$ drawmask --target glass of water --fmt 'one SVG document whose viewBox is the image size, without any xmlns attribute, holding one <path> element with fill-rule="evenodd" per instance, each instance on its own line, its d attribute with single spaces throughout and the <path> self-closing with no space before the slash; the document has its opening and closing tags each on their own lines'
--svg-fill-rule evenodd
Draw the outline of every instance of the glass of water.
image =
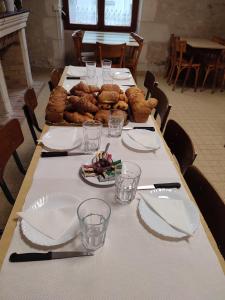
<svg viewBox="0 0 225 300">
<path fill-rule="evenodd" d="M 88 79 L 93 79 L 96 75 L 96 61 L 86 61 L 86 70 Z"/>
<path fill-rule="evenodd" d="M 104 244 L 107 228 L 111 212 L 110 206 L 103 200 L 96 198 L 91 198 L 84 201 L 78 206 L 77 213 L 80 225 L 81 231 L 81 236 L 82 242 L 85 248 L 93 251 L 103 246 Z"/>
<path fill-rule="evenodd" d="M 102 62 L 102 69 L 103 83 L 112 83 L 111 69 L 112 61 L 107 59 L 103 59 Z"/>
<path fill-rule="evenodd" d="M 112 137 L 117 137 L 121 136 L 122 130 L 124 123 L 124 116 L 123 111 L 121 114 L 121 111 L 116 109 L 112 109 L 110 112 L 110 114 L 108 124 L 109 136 Z"/>
<path fill-rule="evenodd" d="M 97 151 L 100 147 L 101 139 L 102 127 L 102 123 L 98 121 L 87 121 L 83 123 L 83 131 L 84 145 L 84 149 L 86 152 L 90 152 Z"/>
<path fill-rule="evenodd" d="M 135 197 L 137 188 L 139 181 L 141 173 L 141 168 L 135 163 L 126 161 L 122 161 L 122 169 L 120 166 L 115 168 L 115 185 L 116 189 L 115 194 L 115 200 L 121 204 L 127 204 L 131 202 Z"/>
</svg>

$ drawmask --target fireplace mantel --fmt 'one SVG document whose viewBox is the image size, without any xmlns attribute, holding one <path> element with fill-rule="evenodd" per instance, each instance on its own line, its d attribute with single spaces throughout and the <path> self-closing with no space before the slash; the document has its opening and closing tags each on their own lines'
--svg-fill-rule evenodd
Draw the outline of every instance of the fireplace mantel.
<svg viewBox="0 0 225 300">
<path fill-rule="evenodd" d="M 3 38 L 8 35 L 14 32 L 18 32 L 22 55 L 26 78 L 27 83 L 28 87 L 33 87 L 33 81 L 30 66 L 26 38 L 25 33 L 25 29 L 27 21 L 29 14 L 29 10 L 22 10 L 17 12 L 5 14 L 0 14 L 0 38 Z M 11 115 L 12 113 L 12 109 L 9 98 L 1 62 L 0 58 L 0 92 L 1 96 L 0 111 L 0 115 L 6 114 Z"/>
</svg>

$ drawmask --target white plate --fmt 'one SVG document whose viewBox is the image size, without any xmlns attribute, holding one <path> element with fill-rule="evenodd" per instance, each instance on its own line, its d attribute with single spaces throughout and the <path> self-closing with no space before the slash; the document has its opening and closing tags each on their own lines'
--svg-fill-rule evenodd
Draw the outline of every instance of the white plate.
<svg viewBox="0 0 225 300">
<path fill-rule="evenodd" d="M 97 177 L 98 176 L 94 177 L 85 177 L 82 171 L 82 168 L 80 168 L 79 173 L 80 176 L 83 181 L 88 184 L 95 187 L 110 187 L 114 186 L 115 182 L 115 180 L 111 181 L 100 182 Z"/>
<path fill-rule="evenodd" d="M 158 233 L 163 236 L 175 238 L 183 238 L 187 236 L 186 234 L 182 232 L 175 229 L 166 222 L 158 215 L 147 205 L 143 199 L 141 199 L 138 208 L 140 216 L 146 225 L 154 231 Z M 169 202 L 171 198 L 177 199 L 183 202 L 187 211 L 191 224 L 194 233 L 197 228 L 199 224 L 199 214 L 198 210 L 194 204 L 189 200 L 184 198 L 180 190 L 166 189 L 156 189 L 147 191 L 153 196 L 157 198 L 162 197 L 167 197 Z"/>
<path fill-rule="evenodd" d="M 47 132 L 45 133 L 41 139 L 41 141 L 43 145 L 52 150 L 56 150 L 63 151 L 70 150 L 76 148 L 81 145 L 82 141 L 78 136 L 78 132 L 77 128 L 73 127 L 55 127 L 57 128 L 52 128 Z"/>
<path fill-rule="evenodd" d="M 21 229 L 25 237 L 33 243 L 39 245 L 48 247 L 60 245 L 72 239 L 80 233 L 75 225 L 76 210 L 78 203 L 78 201 L 73 195 L 64 193 L 56 193 L 54 194 L 47 194 L 40 198 L 30 207 L 28 209 L 38 210 L 39 209 L 50 209 L 61 208 L 67 206 L 74 206 L 74 222 L 71 226 L 67 231 L 66 234 L 59 239 L 55 240 L 48 237 L 37 230 L 24 220 L 21 220 Z"/>
<path fill-rule="evenodd" d="M 132 75 L 129 73 L 118 71 L 117 72 L 113 72 L 112 75 L 113 78 L 116 79 L 120 80 L 124 80 L 132 78 Z"/>
<path fill-rule="evenodd" d="M 122 135 L 122 141 L 124 144 L 126 146 L 131 150 L 142 152 L 149 152 L 154 151 L 160 148 L 160 140 L 156 133 L 152 131 L 143 129 L 144 130 L 149 133 L 149 138 L 155 139 L 155 141 L 154 141 L 156 146 L 150 149 L 147 148 L 143 146 L 134 140 L 129 136 L 129 132 L 123 132 Z M 138 130 L 142 130 L 140 129 L 135 129 Z"/>
</svg>

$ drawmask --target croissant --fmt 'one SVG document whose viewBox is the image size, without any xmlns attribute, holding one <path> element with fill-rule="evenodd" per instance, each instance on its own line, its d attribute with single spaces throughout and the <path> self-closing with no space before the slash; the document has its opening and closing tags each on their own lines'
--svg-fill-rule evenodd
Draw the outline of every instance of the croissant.
<svg viewBox="0 0 225 300">
<path fill-rule="evenodd" d="M 63 118 L 63 114 L 62 112 L 58 113 L 60 112 L 54 112 L 47 110 L 46 111 L 45 120 L 52 123 L 60 123 L 64 121 Z"/>
<path fill-rule="evenodd" d="M 81 124 L 86 121 L 91 121 L 93 120 L 93 116 L 92 119 L 89 114 L 87 115 L 88 114 L 83 115 L 77 112 L 69 112 L 65 111 L 64 113 L 64 117 L 68 122 Z"/>
<path fill-rule="evenodd" d="M 104 124 L 108 124 L 110 113 L 110 111 L 108 110 L 101 110 L 97 112 L 95 116 L 95 120 L 102 122 Z"/>
<path fill-rule="evenodd" d="M 128 99 L 125 93 L 120 93 L 119 96 L 119 101 L 126 101 L 124 102 L 128 103 Z"/>
<path fill-rule="evenodd" d="M 78 112 L 81 113 L 89 112 L 90 113 L 96 113 L 98 111 L 98 107 L 83 97 L 79 98 L 75 96 L 71 96 L 69 99 L 69 101 L 71 104 L 73 109 Z"/>
<path fill-rule="evenodd" d="M 99 103 L 104 103 L 111 104 L 115 103 L 119 101 L 119 93 L 115 91 L 102 91 L 100 95 L 99 94 L 98 99 Z"/>
<path fill-rule="evenodd" d="M 82 98 L 87 100 L 92 103 L 92 104 L 97 105 L 97 101 L 94 95 L 92 94 L 83 94 Z"/>
<path fill-rule="evenodd" d="M 144 96 L 144 92 L 139 88 L 135 86 L 136 87 L 131 87 L 126 90 L 126 92 L 125 92 L 127 97 L 129 98 L 131 96 L 142 93 Z"/>
<path fill-rule="evenodd" d="M 146 101 L 142 92 L 134 94 L 133 94 L 128 97 L 129 101 L 129 104 L 131 108 L 133 117 L 135 122 L 139 122 L 141 123 L 146 122 L 150 114 L 152 109 L 150 104 L 152 103 Z"/>
<path fill-rule="evenodd" d="M 158 100 L 155 98 L 150 98 L 150 99 L 146 101 L 149 107 L 152 109 L 156 107 L 158 103 Z"/>
<path fill-rule="evenodd" d="M 117 84 L 103 84 L 101 88 L 101 92 L 104 91 L 115 91 L 119 93 L 120 93 L 121 89 L 120 88 Z"/>
<path fill-rule="evenodd" d="M 128 108 L 128 104 L 127 103 L 123 101 L 120 101 L 114 105 L 113 108 L 114 109 L 127 110 Z"/>
<path fill-rule="evenodd" d="M 89 87 L 85 82 L 81 81 L 71 89 L 70 92 L 73 90 L 77 90 L 82 91 L 86 93 L 89 93 Z"/>
</svg>

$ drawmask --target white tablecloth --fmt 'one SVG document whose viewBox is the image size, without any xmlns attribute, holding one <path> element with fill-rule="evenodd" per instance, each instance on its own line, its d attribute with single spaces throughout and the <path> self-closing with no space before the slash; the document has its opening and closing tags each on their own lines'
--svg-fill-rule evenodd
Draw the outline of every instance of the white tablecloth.
<svg viewBox="0 0 225 300">
<path fill-rule="evenodd" d="M 136 199 L 129 205 L 122 206 L 114 202 L 114 187 L 99 189 L 86 184 L 78 177 L 78 171 L 81 164 L 87 160 L 86 156 L 75 157 L 75 156 L 55 158 L 40 158 L 37 168 L 34 174 L 33 182 L 25 201 L 24 210 L 36 201 L 38 197 L 46 193 L 59 192 L 73 193 L 80 201 L 92 197 L 99 197 L 110 203 L 112 211 L 104 247 L 98 250 L 93 257 L 72 258 L 68 259 L 25 263 L 9 263 L 8 258 L 12 252 L 31 252 L 46 250 L 33 245 L 21 238 L 19 223 L 15 231 L 0 273 L 0 299 L 72 299 L 185 299 L 221 299 L 225 299 L 225 284 L 224 275 L 220 265 L 201 224 L 192 238 L 175 241 L 171 241 L 159 238 L 144 228 L 139 219 L 137 213 L 138 200 Z M 162 143 L 160 149 L 154 153 L 136 153 L 127 149 L 121 142 L 121 138 L 109 138 L 105 127 L 102 139 L 102 149 L 110 140 L 110 152 L 123 160 L 135 161 L 142 169 L 140 184 L 148 184 L 181 180 Z M 67 244 L 56 249 L 57 251 L 64 250 L 77 250 L 82 245 L 79 237 Z M 185 188 L 181 187 L 184 197 L 188 198 Z M 149 125 L 154 125 L 150 118 Z"/>
</svg>

